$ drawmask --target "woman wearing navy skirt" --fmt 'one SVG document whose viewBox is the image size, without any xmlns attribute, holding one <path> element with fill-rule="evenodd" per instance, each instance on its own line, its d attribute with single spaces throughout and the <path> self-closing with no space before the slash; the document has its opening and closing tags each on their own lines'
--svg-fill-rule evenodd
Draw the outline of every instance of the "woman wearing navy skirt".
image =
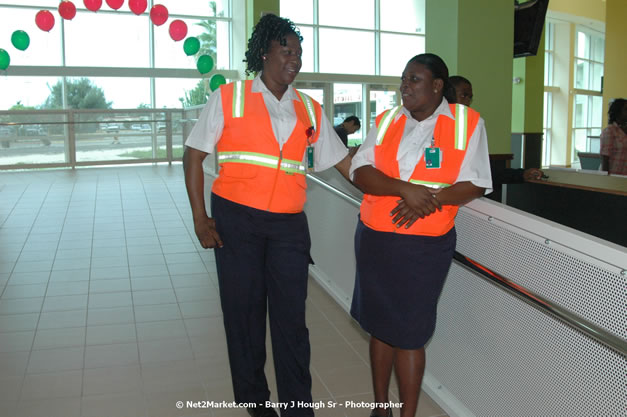
<svg viewBox="0 0 627 417">
<path fill-rule="evenodd" d="M 402 417 L 415 417 L 425 363 L 425 345 L 434 332 L 438 299 L 451 263 L 456 243 L 454 220 L 458 207 L 490 191 L 491 182 L 485 125 L 478 113 L 463 105 L 450 104 L 445 97 L 453 93 L 448 80 L 448 70 L 441 58 L 433 54 L 422 54 L 411 58 L 402 74 L 400 89 L 403 105 L 383 112 L 353 160 L 351 170 L 354 183 L 365 192 L 355 237 L 357 272 L 351 314 L 371 336 L 370 357 L 376 406 L 370 416 L 392 416 L 391 408 L 386 408 L 390 380 L 393 368 L 397 374 Z"/>
</svg>

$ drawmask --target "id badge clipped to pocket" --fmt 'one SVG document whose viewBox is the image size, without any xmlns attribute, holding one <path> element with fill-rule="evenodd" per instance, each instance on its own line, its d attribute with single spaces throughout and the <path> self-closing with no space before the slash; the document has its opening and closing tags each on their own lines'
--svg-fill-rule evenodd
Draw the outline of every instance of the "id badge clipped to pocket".
<svg viewBox="0 0 627 417">
<path fill-rule="evenodd" d="M 307 164 L 306 169 L 307 173 L 312 173 L 314 170 L 314 148 L 312 144 L 312 140 L 315 133 L 315 129 L 314 126 L 310 126 L 306 131 L 307 142 L 306 153 L 306 158 Z"/>
<path fill-rule="evenodd" d="M 425 160 L 426 168 L 432 169 L 440 168 L 441 152 L 439 147 L 429 147 L 425 149 Z"/>
<path fill-rule="evenodd" d="M 314 171 L 314 150 L 313 146 L 309 145 L 306 149 L 307 159 L 307 172 L 310 173 Z"/>
</svg>

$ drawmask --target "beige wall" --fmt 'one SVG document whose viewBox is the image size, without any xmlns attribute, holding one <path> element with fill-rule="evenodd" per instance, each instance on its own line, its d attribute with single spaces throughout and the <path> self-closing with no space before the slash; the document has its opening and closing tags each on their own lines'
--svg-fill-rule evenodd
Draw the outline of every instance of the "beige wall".
<svg viewBox="0 0 627 417">
<path fill-rule="evenodd" d="M 616 98 L 627 98 L 627 54 L 625 46 L 627 38 L 627 0 L 607 0 L 606 9 L 606 30 L 604 80 L 603 98 L 604 106 L 604 115 L 606 116 L 610 100 Z M 607 117 L 604 118 L 603 126 L 607 125 Z"/>
<path fill-rule="evenodd" d="M 549 10 L 562 13 L 565 13 L 581 17 L 593 19 L 600 21 L 605 21 L 606 0 L 550 0 L 548 6 Z M 607 2 L 614 1 L 625 3 L 625 0 L 607 0 Z"/>
</svg>

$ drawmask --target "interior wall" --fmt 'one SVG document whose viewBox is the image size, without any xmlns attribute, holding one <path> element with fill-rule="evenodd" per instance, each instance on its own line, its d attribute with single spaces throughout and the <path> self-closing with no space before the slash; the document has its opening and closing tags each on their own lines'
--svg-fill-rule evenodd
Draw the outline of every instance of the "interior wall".
<svg viewBox="0 0 627 417">
<path fill-rule="evenodd" d="M 472 82 L 474 95 L 473 108 L 479 111 L 486 122 L 489 148 L 490 153 L 510 153 L 512 90 L 514 4 L 508 0 L 476 0 L 472 1 L 456 0 L 426 0 L 426 51 L 438 54 L 448 64 L 450 75 L 462 75 Z"/>
<path fill-rule="evenodd" d="M 605 51 L 604 80 L 603 93 L 604 111 L 603 126 L 607 126 L 607 111 L 609 107 L 609 102 L 615 98 L 627 98 L 627 78 L 625 75 L 627 68 L 627 53 L 625 53 L 625 41 L 627 38 L 627 26 L 624 21 L 627 17 L 627 1 L 623 0 L 607 0 L 606 7 L 606 28 Z"/>
<path fill-rule="evenodd" d="M 250 39 L 254 25 L 258 22 L 261 17 L 263 13 L 273 13 L 279 16 L 280 10 L 280 0 L 247 0 L 247 39 Z"/>
<path fill-rule="evenodd" d="M 606 5 L 611 2 L 624 3 L 624 0 L 550 0 L 548 6 L 549 10 L 557 12 L 566 13 L 581 17 L 593 19 L 600 21 L 604 21 L 606 16 Z"/>
</svg>

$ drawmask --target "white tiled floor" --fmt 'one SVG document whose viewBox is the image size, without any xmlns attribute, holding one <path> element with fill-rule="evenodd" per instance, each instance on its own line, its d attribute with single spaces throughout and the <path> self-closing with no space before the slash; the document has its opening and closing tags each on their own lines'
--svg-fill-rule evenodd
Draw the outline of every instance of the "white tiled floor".
<svg viewBox="0 0 627 417">
<path fill-rule="evenodd" d="M 213 255 L 196 244 L 180 165 L 175 165 L 0 173 L 0 417 L 104 417 L 247 416 L 245 410 L 176 409 L 176 401 L 233 401 L 230 382 Z M 372 401 L 366 337 L 344 311 L 311 279 L 308 306 L 308 319 L 312 348 L 313 397 L 315 401 Z M 369 410 L 342 408 L 317 410 L 318 417 L 367 417 Z M 423 391 L 418 417 L 447 416 Z M 270 360 L 267 374 L 272 391 L 275 383 Z"/>
</svg>

